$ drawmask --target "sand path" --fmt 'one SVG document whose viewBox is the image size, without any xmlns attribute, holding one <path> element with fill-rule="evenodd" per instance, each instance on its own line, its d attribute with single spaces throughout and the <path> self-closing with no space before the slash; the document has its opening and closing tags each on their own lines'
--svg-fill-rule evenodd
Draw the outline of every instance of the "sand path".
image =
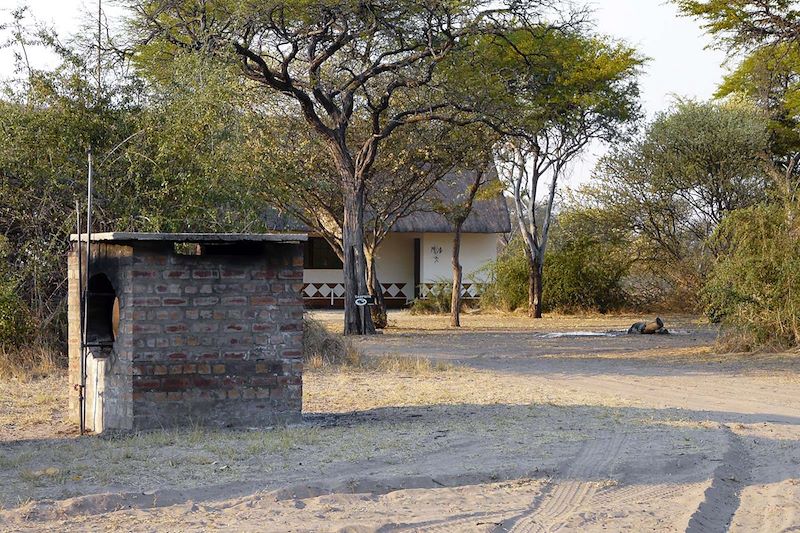
<svg viewBox="0 0 800 533">
<path fill-rule="evenodd" d="M 0 529 L 188 531 L 494 531 L 800 531 L 800 364 L 793 356 L 721 357 L 708 350 L 714 332 L 686 326 L 685 334 L 668 337 L 548 337 L 539 332 L 511 331 L 392 333 L 362 343 L 372 356 L 416 355 L 456 362 L 465 369 L 424 376 L 363 374 L 309 375 L 306 383 L 308 426 L 320 434 L 318 442 L 281 452 L 282 467 L 254 473 L 252 460 L 229 482 L 202 480 L 162 479 L 162 485 L 145 490 L 131 490 L 132 481 L 120 480 L 120 491 L 111 493 L 81 486 L 79 496 L 43 498 L 0 512 Z"/>
</svg>

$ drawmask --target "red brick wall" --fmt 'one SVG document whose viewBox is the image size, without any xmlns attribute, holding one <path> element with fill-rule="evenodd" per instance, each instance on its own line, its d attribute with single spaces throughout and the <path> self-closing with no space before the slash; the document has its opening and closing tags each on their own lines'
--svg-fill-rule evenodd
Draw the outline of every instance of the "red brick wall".
<svg viewBox="0 0 800 533">
<path fill-rule="evenodd" d="M 128 393 L 132 401 L 132 429 L 139 429 L 200 423 L 218 426 L 255 426 L 298 421 L 301 415 L 302 389 L 302 245 L 287 243 L 266 243 L 261 250 L 243 255 L 178 255 L 169 243 L 134 243 L 132 258 L 127 265 L 105 266 L 119 269 L 112 278 L 125 287 L 115 287 L 120 295 L 121 337 L 129 345 L 131 384 Z M 125 395 L 124 391 L 105 390 L 104 396 Z"/>
</svg>

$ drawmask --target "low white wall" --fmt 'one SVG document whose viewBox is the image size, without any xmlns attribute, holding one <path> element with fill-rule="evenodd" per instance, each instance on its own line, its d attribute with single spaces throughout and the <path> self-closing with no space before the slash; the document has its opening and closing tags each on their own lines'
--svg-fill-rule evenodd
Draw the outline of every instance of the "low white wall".
<svg viewBox="0 0 800 533">
<path fill-rule="evenodd" d="M 400 296 L 400 291 L 407 296 L 408 301 L 413 298 L 414 290 L 414 238 L 420 236 L 415 234 L 391 234 L 384 239 L 378 250 L 376 261 L 378 278 L 384 287 L 388 284 L 396 284 L 397 287 L 387 289 L 390 296 Z M 318 291 L 318 287 L 308 287 L 304 296 L 309 297 L 331 296 L 329 290 L 334 290 L 334 296 L 338 297 L 340 295 L 330 286 L 343 284 L 343 271 L 339 269 L 305 269 L 304 274 L 304 283 L 325 284 L 329 285 L 322 290 L 322 296 Z"/>
</svg>

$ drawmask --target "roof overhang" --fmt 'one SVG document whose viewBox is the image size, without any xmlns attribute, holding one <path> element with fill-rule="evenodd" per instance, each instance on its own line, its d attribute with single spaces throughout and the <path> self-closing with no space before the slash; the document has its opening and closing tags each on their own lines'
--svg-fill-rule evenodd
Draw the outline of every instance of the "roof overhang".
<svg viewBox="0 0 800 533">
<path fill-rule="evenodd" d="M 160 242 L 183 243 L 225 243 L 248 242 L 264 242 L 295 243 L 307 241 L 308 237 L 307 233 L 158 233 L 136 232 L 103 232 L 91 234 L 91 242 Z M 79 238 L 78 234 L 71 234 L 69 240 L 77 242 Z M 82 233 L 79 239 L 84 242 L 88 241 L 87 234 Z"/>
</svg>

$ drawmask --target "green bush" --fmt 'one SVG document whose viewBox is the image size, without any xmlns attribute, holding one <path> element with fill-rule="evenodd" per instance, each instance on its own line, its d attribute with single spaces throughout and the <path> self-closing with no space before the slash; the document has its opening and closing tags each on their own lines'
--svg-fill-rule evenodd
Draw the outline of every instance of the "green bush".
<svg viewBox="0 0 800 533">
<path fill-rule="evenodd" d="M 800 236 L 794 212 L 778 205 L 764 204 L 732 212 L 721 224 L 713 238 L 722 251 L 702 291 L 702 296 L 705 312 L 711 321 L 721 323 L 727 338 L 737 340 L 733 347 L 739 349 L 752 349 L 766 347 L 790 347 L 800 345 Z"/>
<path fill-rule="evenodd" d="M 17 347 L 30 341 L 31 336 L 34 331 L 33 320 L 29 308 L 19 295 L 14 285 L 8 282 L 0 283 L 0 346 L 9 347 Z"/>
<path fill-rule="evenodd" d="M 30 336 L 33 332 L 33 319 L 29 308 L 17 289 L 16 284 L 10 281 L 9 276 L 10 269 L 7 262 L 10 247 L 8 241 L 4 236 L 0 235 L 0 348 L 9 347 L 19 347 L 24 341 L 29 342 Z"/>
<path fill-rule="evenodd" d="M 485 277 L 489 279 L 481 294 L 481 307 L 489 309 L 499 309 L 505 311 L 511 311 L 528 307 L 528 282 L 529 268 L 524 249 L 522 240 L 515 238 L 508 244 L 498 256 L 485 270 Z"/>
<path fill-rule="evenodd" d="M 585 310 L 595 310 L 603 313 L 626 306 L 627 298 L 622 283 L 628 272 L 628 262 L 614 246 L 593 240 L 591 236 L 584 235 L 569 240 L 566 244 L 552 251 L 546 258 L 543 275 L 543 302 L 546 309 L 567 313 Z"/>
<path fill-rule="evenodd" d="M 412 315 L 439 314 L 450 313 L 451 309 L 452 286 L 452 282 L 441 280 L 435 283 L 426 297 L 415 299 L 412 303 L 409 310 Z"/>
<path fill-rule="evenodd" d="M 567 313 L 583 310 L 596 310 L 604 313 L 627 305 L 627 295 L 622 284 L 629 271 L 630 263 L 625 246 L 587 231 L 578 225 L 577 215 L 565 217 L 553 238 L 555 245 L 548 252 L 545 259 L 543 275 L 543 306 L 545 311 L 557 311 Z M 481 303 L 483 307 L 512 311 L 528 307 L 528 284 L 529 266 L 521 238 L 514 238 L 492 264 L 487 268 L 489 281 L 482 295 Z"/>
</svg>

